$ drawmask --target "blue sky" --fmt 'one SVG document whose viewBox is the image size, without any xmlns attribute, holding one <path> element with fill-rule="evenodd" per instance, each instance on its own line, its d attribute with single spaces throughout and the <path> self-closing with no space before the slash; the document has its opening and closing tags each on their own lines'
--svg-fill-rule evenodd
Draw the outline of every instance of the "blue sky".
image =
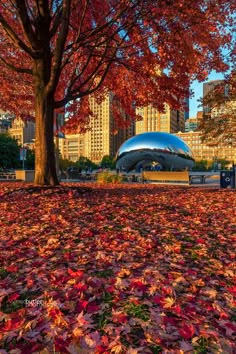
<svg viewBox="0 0 236 354">
<path fill-rule="evenodd" d="M 192 91 L 194 92 L 194 96 L 190 99 L 190 108 L 189 117 L 196 117 L 197 111 L 199 111 L 203 109 L 200 107 L 198 107 L 200 103 L 199 101 L 198 103 L 198 99 L 202 98 L 203 92 L 203 82 L 194 81 L 192 85 L 191 86 Z M 208 80 L 205 81 L 205 82 L 213 80 L 223 79 L 223 74 L 214 72 L 213 72 L 209 75 Z"/>
</svg>

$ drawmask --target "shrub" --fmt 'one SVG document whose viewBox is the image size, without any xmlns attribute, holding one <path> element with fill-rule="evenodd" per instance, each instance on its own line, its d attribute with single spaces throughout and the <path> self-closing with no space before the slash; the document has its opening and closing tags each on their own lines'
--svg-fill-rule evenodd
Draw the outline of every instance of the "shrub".
<svg viewBox="0 0 236 354">
<path fill-rule="evenodd" d="M 122 176 L 105 171 L 106 172 L 102 172 L 98 173 L 97 178 L 97 182 L 105 184 L 106 183 L 110 183 L 114 184 L 121 183 L 123 179 L 122 180 Z"/>
</svg>

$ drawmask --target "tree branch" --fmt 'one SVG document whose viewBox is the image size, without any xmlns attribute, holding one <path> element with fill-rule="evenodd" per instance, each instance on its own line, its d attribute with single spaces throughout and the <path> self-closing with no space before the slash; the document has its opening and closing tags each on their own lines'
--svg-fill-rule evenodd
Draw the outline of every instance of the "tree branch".
<svg viewBox="0 0 236 354">
<path fill-rule="evenodd" d="M 33 58 L 34 57 L 34 53 L 31 49 L 31 48 L 26 45 L 17 35 L 12 28 L 7 22 L 1 14 L 0 15 L 0 21 L 7 36 L 17 47 L 24 50 L 29 56 Z"/>
<path fill-rule="evenodd" d="M 60 75 L 62 59 L 69 28 L 69 22 L 70 12 L 71 0 L 64 0 L 62 5 L 61 26 L 60 32 L 59 34 L 56 42 L 55 53 L 53 60 L 53 61 L 50 80 L 47 86 L 47 91 L 49 92 L 53 92 L 58 83 L 59 77 Z"/>
<path fill-rule="evenodd" d="M 60 20 L 62 15 L 62 10 L 61 6 L 59 6 L 56 11 L 55 16 L 54 14 L 54 18 L 52 18 L 53 25 L 49 33 L 50 38 L 52 38 L 56 33 L 60 24 Z"/>
<path fill-rule="evenodd" d="M 27 38 L 31 45 L 33 49 L 36 49 L 37 47 L 37 40 L 35 34 L 33 30 L 26 5 L 25 0 L 14 0 L 16 1 L 17 9 L 19 16 L 21 20 L 24 32 L 25 37 Z"/>
<path fill-rule="evenodd" d="M 23 68 L 16 67 L 16 66 L 7 62 L 4 58 L 0 57 L 0 62 L 1 60 L 4 64 L 6 66 L 10 69 L 16 72 L 21 73 L 25 73 L 31 75 L 33 75 L 33 73 L 31 69 Z"/>
</svg>

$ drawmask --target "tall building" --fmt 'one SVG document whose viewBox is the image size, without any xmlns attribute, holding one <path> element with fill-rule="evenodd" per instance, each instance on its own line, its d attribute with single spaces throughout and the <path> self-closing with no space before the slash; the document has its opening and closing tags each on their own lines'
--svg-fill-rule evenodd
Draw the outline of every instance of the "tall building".
<svg viewBox="0 0 236 354">
<path fill-rule="evenodd" d="M 129 128 L 122 129 L 118 128 L 113 116 L 112 107 L 112 102 L 114 98 L 112 93 L 109 93 L 102 103 L 98 104 L 94 98 L 90 96 L 90 108 L 97 118 L 91 118 L 89 130 L 83 134 L 66 134 L 64 139 L 60 139 L 60 149 L 62 157 L 76 162 L 81 155 L 96 163 L 100 163 L 103 157 L 106 155 L 113 156 L 114 158 L 121 144 L 130 137 L 134 135 L 134 127 L 133 123 Z"/>
<path fill-rule="evenodd" d="M 198 128 L 200 124 L 203 117 L 203 113 L 202 111 L 200 112 L 201 111 L 197 112 L 197 116 L 195 117 L 191 117 L 185 121 L 185 132 L 195 131 L 199 129 Z"/>
<path fill-rule="evenodd" d="M 3 112 L 0 108 L 0 133 L 5 133 L 7 132 L 11 125 L 11 123 L 14 118 L 14 116 L 4 111 Z"/>
<path fill-rule="evenodd" d="M 85 149 L 85 145 L 86 141 L 85 140 L 85 136 L 82 134 L 66 134 L 63 139 L 59 139 L 59 149 L 62 156 L 62 158 L 75 162 L 78 160 L 80 156 L 82 156 L 86 157 Z"/>
<path fill-rule="evenodd" d="M 135 133 L 138 134 L 145 132 L 153 132 L 158 131 L 171 133 L 175 133 L 179 131 L 184 131 L 185 127 L 184 118 L 184 111 L 174 110 L 170 108 L 166 103 L 165 106 L 165 111 L 162 113 L 157 110 L 150 105 L 146 107 L 141 108 L 137 108 L 137 113 L 143 117 L 143 119 L 135 123 Z"/>
<path fill-rule="evenodd" d="M 212 81 L 204 82 L 203 85 L 203 97 L 204 97 L 215 88 L 218 84 L 222 83 L 222 80 L 210 80 Z"/>
<path fill-rule="evenodd" d="M 195 160 L 206 160 L 213 161 L 219 159 L 224 159 L 231 162 L 236 162 L 236 147 L 229 145 L 227 145 L 222 142 L 216 146 L 209 146 L 201 141 L 202 133 L 199 131 L 192 131 L 188 132 L 178 132 L 176 135 L 184 141 L 191 149 L 193 153 Z"/>
<path fill-rule="evenodd" d="M 0 119 L 0 133 L 6 133 L 8 130 L 10 126 L 10 121 L 6 119 Z"/>
<path fill-rule="evenodd" d="M 9 134 L 17 140 L 18 140 L 19 145 L 22 145 L 27 143 L 31 143 L 35 137 L 35 122 L 30 119 L 26 120 L 22 120 L 21 118 L 16 118 L 12 121 L 12 125 L 9 129 Z"/>
<path fill-rule="evenodd" d="M 215 87 L 221 83 L 222 83 L 223 80 L 214 80 L 207 82 L 203 83 L 203 99 L 206 98 L 206 97 L 211 91 L 215 89 Z M 210 110 L 209 106 L 205 105 L 203 105 L 203 113 L 206 114 L 210 112 Z"/>
<path fill-rule="evenodd" d="M 189 119 L 189 111 L 190 101 L 189 97 L 185 99 L 185 103 L 186 107 L 184 111 L 184 120 L 187 121 L 185 120 Z"/>
</svg>

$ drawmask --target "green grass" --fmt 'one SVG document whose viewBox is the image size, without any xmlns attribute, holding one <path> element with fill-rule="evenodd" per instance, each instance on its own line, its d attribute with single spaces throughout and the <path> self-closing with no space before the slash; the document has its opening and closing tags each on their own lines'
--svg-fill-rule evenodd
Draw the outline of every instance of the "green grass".
<svg viewBox="0 0 236 354">
<path fill-rule="evenodd" d="M 10 273 L 4 268 L 0 268 L 0 279 L 2 279 L 2 280 L 6 278 Z"/>
<path fill-rule="evenodd" d="M 132 317 L 138 318 L 144 321 L 148 321 L 150 317 L 149 310 L 148 311 L 148 306 L 144 304 L 136 304 L 132 302 L 130 302 L 125 306 L 125 310 L 128 315 Z"/>
</svg>

